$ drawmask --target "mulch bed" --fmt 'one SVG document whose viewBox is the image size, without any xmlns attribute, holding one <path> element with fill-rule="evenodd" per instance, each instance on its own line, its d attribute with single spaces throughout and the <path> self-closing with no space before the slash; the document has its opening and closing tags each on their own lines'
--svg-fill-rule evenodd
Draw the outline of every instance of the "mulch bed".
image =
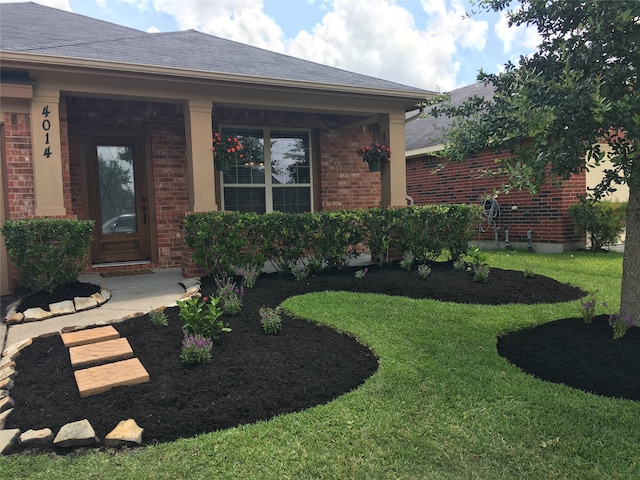
<svg viewBox="0 0 640 480">
<path fill-rule="evenodd" d="M 179 357 L 182 336 L 176 307 L 167 310 L 169 327 L 153 327 L 146 316 L 113 325 L 122 337 L 127 337 L 136 356 L 150 373 L 151 382 L 131 387 L 121 387 L 93 397 L 79 399 L 67 351 L 58 336 L 36 339 L 17 359 L 15 386 L 11 393 L 16 409 L 8 418 L 5 428 L 20 428 L 22 430 L 50 427 L 55 432 L 65 423 L 88 418 L 101 440 L 122 419 L 133 418 L 144 428 L 144 444 L 170 441 L 200 433 L 266 420 L 282 413 L 298 411 L 325 403 L 359 386 L 377 370 L 377 360 L 373 352 L 349 335 L 305 321 L 284 317 L 280 336 L 264 336 L 259 321 L 258 309 L 263 306 L 275 307 L 290 296 L 329 289 L 495 305 L 508 303 L 552 303 L 576 300 L 586 293 L 575 287 L 538 275 L 527 279 L 521 272 L 491 269 L 488 283 L 475 283 L 468 273 L 454 271 L 450 263 L 434 264 L 431 275 L 422 281 L 415 271 L 407 272 L 394 265 L 389 267 L 369 266 L 365 279 L 355 279 L 354 273 L 358 269 L 324 272 L 298 282 L 288 275 L 271 274 L 260 277 L 254 289 L 246 289 L 243 309 L 237 317 L 225 317 L 233 331 L 225 334 L 214 344 L 213 362 L 207 365 L 184 366 Z M 612 331 L 596 332 L 596 329 L 577 329 L 575 319 L 551 323 L 568 327 L 537 335 L 547 325 L 515 333 L 499 340 L 500 354 L 541 378 L 556 354 L 549 351 L 544 357 L 546 363 L 536 371 L 536 357 L 530 355 L 530 363 L 522 363 L 518 355 L 548 345 L 550 336 L 559 342 L 561 337 L 576 337 L 578 330 L 609 339 Z M 588 355 L 578 352 L 592 376 L 587 378 L 586 384 L 577 388 L 604 394 L 603 384 L 623 383 L 622 390 L 630 382 L 618 382 L 616 373 L 621 370 L 608 366 L 593 349 Z M 617 357 L 630 365 L 638 365 L 640 349 L 634 332 L 628 332 L 629 341 L 616 343 Z M 574 372 L 567 368 L 564 357 L 556 363 L 558 378 L 550 381 L 572 384 L 562 377 L 562 372 Z M 65 455 L 71 452 L 51 447 L 36 450 L 15 449 L 14 453 L 52 452 Z M 203 278 L 202 293 L 209 294 L 215 290 L 213 279 Z M 506 340 L 512 335 L 519 335 L 514 342 Z M 582 349 L 580 340 L 572 348 Z M 590 386 L 588 379 L 597 378 Z M 608 377 L 600 374 L 604 369 Z"/>
</svg>

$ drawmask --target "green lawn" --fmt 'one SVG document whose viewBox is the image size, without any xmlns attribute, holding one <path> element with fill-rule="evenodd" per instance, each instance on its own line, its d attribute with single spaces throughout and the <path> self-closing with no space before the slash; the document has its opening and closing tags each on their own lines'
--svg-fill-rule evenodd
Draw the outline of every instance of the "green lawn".
<svg viewBox="0 0 640 480">
<path fill-rule="evenodd" d="M 348 293 L 325 292 L 289 299 L 283 304 L 288 312 L 350 332 L 374 349 L 380 359 L 380 370 L 361 387 L 329 404 L 252 425 L 132 451 L 52 458 L 20 456 L 0 458 L 0 478 L 85 479 L 89 478 L 156 479 L 202 478 L 279 479 L 333 478 L 338 479 L 561 479 L 640 478 L 640 403 L 600 397 L 534 379 L 510 365 L 495 352 L 496 336 L 503 332 L 578 314 L 577 303 L 528 306 L 481 306 Z M 527 265 L 536 272 L 579 286 L 588 291 L 599 290 L 598 298 L 607 302 L 611 312 L 618 304 L 622 258 L 620 254 L 593 255 L 582 253 L 550 255 L 487 252 L 491 266 L 521 270 Z"/>
</svg>

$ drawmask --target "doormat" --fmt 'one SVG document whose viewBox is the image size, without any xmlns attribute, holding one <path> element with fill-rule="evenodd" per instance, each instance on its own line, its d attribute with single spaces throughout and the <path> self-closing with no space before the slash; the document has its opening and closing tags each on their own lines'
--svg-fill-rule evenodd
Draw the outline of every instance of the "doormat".
<svg viewBox="0 0 640 480">
<path fill-rule="evenodd" d="M 113 277 L 128 276 L 148 274 L 152 274 L 155 273 L 151 270 L 147 269 L 143 270 L 129 271 L 120 271 L 106 272 L 99 274 L 103 277 Z"/>
</svg>

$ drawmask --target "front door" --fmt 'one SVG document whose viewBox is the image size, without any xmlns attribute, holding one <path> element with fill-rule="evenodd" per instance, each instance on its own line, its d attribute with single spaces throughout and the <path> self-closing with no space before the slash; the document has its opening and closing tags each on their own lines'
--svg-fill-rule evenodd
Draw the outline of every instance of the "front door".
<svg viewBox="0 0 640 480">
<path fill-rule="evenodd" d="M 149 195 L 145 142 L 145 138 L 92 137 L 87 143 L 89 166 L 88 170 L 89 206 L 90 217 L 96 221 L 92 246 L 92 263 L 133 262 L 151 260 L 152 207 L 153 194 Z"/>
</svg>

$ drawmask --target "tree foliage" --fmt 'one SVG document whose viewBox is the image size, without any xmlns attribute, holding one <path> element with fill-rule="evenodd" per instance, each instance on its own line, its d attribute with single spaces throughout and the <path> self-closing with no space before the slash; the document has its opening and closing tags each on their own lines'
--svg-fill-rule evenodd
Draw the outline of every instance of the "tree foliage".
<svg viewBox="0 0 640 480">
<path fill-rule="evenodd" d="M 606 167 L 602 181 L 593 193 L 598 197 L 623 183 L 640 187 L 640 173 L 636 158 L 640 128 L 640 97 L 638 93 L 638 70 L 640 66 L 640 4 L 637 0 L 601 1 L 565 1 L 527 0 L 509 16 L 511 25 L 536 25 L 542 39 L 537 52 L 527 57 L 521 57 L 518 65 L 509 62 L 501 74 L 480 73 L 477 79 L 494 86 L 496 94 L 490 99 L 473 98 L 456 108 L 445 106 L 433 109 L 432 114 L 457 116 L 456 127 L 449 134 L 445 156 L 455 160 L 467 158 L 486 148 L 498 150 L 508 149 L 518 154 L 517 165 L 501 157 L 496 171 L 509 174 L 511 187 L 527 188 L 534 192 L 551 174 L 567 179 L 570 175 L 601 164 L 604 154 L 599 144 L 607 143 L 612 147 L 611 164 Z M 475 3 L 498 11 L 517 4 L 512 0 L 483 0 Z"/>
<path fill-rule="evenodd" d="M 640 100 L 638 78 L 640 66 L 640 0 L 586 0 L 576 1 L 554 0 L 474 0 L 474 4 L 488 10 L 508 10 L 509 23 L 513 26 L 527 25 L 537 27 L 540 43 L 536 52 L 519 60 L 518 64 L 508 63 L 503 72 L 496 74 L 479 73 L 478 80 L 493 86 L 495 94 L 491 99 L 472 98 L 459 107 L 444 104 L 431 109 L 432 115 L 447 115 L 455 118 L 443 155 L 453 160 L 463 160 L 486 149 L 510 153 L 501 157 L 497 153 L 495 173 L 506 174 L 506 188 L 527 188 L 534 194 L 543 182 L 553 179 L 562 180 L 600 165 L 605 169 L 602 179 L 590 192 L 594 199 L 599 199 L 622 184 L 629 185 L 629 197 L 621 308 L 632 315 L 636 325 L 640 325 L 640 229 L 640 160 L 637 155 L 640 136 Z M 603 144 L 610 152 L 606 158 Z"/>
</svg>

